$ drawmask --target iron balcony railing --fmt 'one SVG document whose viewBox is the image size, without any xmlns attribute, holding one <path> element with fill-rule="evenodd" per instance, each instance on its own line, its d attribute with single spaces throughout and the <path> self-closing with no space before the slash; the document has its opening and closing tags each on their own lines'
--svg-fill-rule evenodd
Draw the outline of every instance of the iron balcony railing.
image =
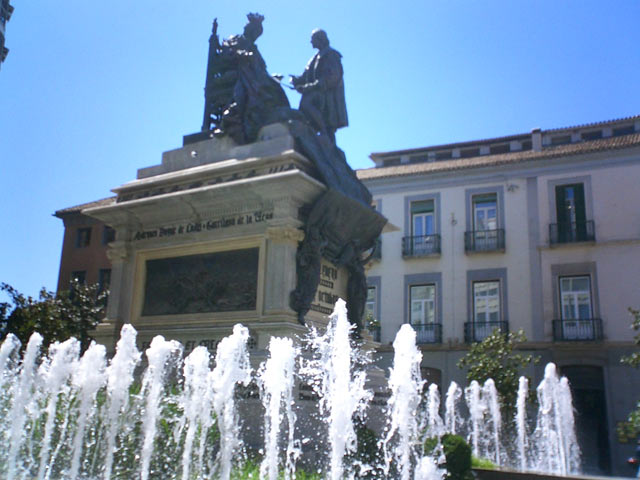
<svg viewBox="0 0 640 480">
<path fill-rule="evenodd" d="M 549 225 L 549 234 L 550 244 L 557 244 L 581 242 L 595 241 L 595 228 L 594 221 L 590 220 L 589 221 L 579 222 L 557 223 Z"/>
<path fill-rule="evenodd" d="M 416 333 L 416 342 L 419 344 L 427 344 L 442 343 L 442 325 L 438 323 L 427 323 L 423 324 L 410 324 Z"/>
<path fill-rule="evenodd" d="M 415 257 L 441 254 L 440 238 L 440 234 L 434 234 L 432 235 L 403 237 L 402 253 L 403 257 Z"/>
<path fill-rule="evenodd" d="M 480 342 L 493 333 L 493 331 L 497 329 L 503 334 L 507 334 L 509 330 L 508 325 L 508 321 L 494 321 L 492 322 L 466 322 L 464 326 L 465 330 L 465 342 L 468 343 Z"/>
<path fill-rule="evenodd" d="M 553 336 L 555 341 L 595 341 L 602 340 L 603 336 L 602 320 L 599 318 L 592 318 L 588 319 L 559 319 L 553 320 Z"/>
<path fill-rule="evenodd" d="M 469 231 L 465 232 L 465 252 L 482 252 L 505 251 L 505 233 L 504 229 L 496 229 L 494 230 L 485 230 Z"/>
</svg>

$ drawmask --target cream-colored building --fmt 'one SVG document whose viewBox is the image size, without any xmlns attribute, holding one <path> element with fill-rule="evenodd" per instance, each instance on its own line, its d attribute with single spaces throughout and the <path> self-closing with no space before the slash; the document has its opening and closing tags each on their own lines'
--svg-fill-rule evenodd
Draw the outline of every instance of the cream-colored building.
<svg viewBox="0 0 640 480">
<path fill-rule="evenodd" d="M 620 357 L 633 348 L 628 307 L 640 307 L 640 116 L 618 120 L 551 130 L 536 129 L 527 134 L 423 148 L 371 154 L 376 166 L 357 173 L 371 191 L 378 209 L 400 230 L 382 235 L 380 258 L 371 262 L 368 272 L 369 294 L 368 308 L 381 325 L 381 365 L 391 362 L 391 343 L 402 323 L 414 323 L 422 349 L 424 375 L 445 388 L 452 379 L 464 384 L 464 372 L 455 366 L 472 341 L 480 341 L 496 327 L 508 332 L 523 329 L 528 339 L 527 348 L 543 358 L 541 364 L 530 372 L 535 383 L 541 379 L 545 362 L 554 361 L 572 382 L 586 472 L 632 474 L 625 462 L 634 446 L 617 443 L 616 424 L 624 419 L 640 397 L 640 373 L 620 364 Z"/>
</svg>

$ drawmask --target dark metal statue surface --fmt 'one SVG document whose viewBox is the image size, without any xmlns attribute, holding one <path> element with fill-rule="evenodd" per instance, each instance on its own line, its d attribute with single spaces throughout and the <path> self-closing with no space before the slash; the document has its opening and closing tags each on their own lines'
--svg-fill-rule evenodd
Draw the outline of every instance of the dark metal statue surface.
<svg viewBox="0 0 640 480">
<path fill-rule="evenodd" d="M 343 71 L 341 60 L 342 55 L 331 47 L 325 30 L 317 29 L 312 32 L 311 43 L 318 51 L 309 61 L 302 75 L 298 76 L 291 76 L 293 85 L 302 96 L 299 108 L 312 126 L 319 134 L 327 136 L 335 144 L 335 133 L 337 129 L 348 126 L 348 120 L 344 90 Z"/>
<path fill-rule="evenodd" d="M 309 209 L 305 217 L 305 237 L 297 251 L 297 283 L 290 300 L 291 308 L 297 312 L 299 321 L 303 323 L 319 284 L 321 259 L 325 258 L 336 265 L 345 267 L 350 275 L 347 285 L 347 305 L 349 318 L 359 332 L 367 291 L 363 253 L 373 247 L 387 220 L 371 207 L 371 194 L 348 165 L 345 155 L 335 144 L 335 131 L 348 124 L 340 53 L 330 47 L 326 33 L 321 30 L 313 30 L 311 43 L 318 51 L 311 59 L 302 75 L 292 77 L 293 87 L 302 94 L 299 111 L 291 108 L 280 82 L 268 74 L 266 65 L 255 43 L 261 34 L 264 17 L 258 14 L 249 14 L 243 34 L 231 37 L 220 44 L 215 19 L 211 35 L 205 92 L 205 110 L 202 130 L 218 136 L 229 136 L 237 144 L 246 144 L 256 141 L 259 130 L 270 123 L 283 122 L 295 140 L 296 149 L 314 163 L 318 178 L 329 188 Z"/>
<path fill-rule="evenodd" d="M 217 19 L 214 20 L 210 44 L 205 93 L 205 111 L 203 125 L 203 130 L 214 129 L 214 133 L 218 135 L 228 134 L 238 144 L 250 143 L 256 140 L 258 130 L 263 126 L 277 120 L 276 114 L 280 108 L 289 109 L 289 102 L 280 84 L 267 73 L 266 64 L 255 43 L 263 32 L 262 23 L 264 19 L 262 15 L 250 13 L 243 34 L 231 37 L 220 44 L 217 32 Z"/>
</svg>

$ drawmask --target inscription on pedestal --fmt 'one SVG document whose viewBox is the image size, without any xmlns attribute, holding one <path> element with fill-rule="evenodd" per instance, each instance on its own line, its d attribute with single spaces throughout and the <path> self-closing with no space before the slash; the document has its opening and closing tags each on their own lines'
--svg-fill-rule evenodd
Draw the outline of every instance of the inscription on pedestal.
<svg viewBox="0 0 640 480">
<path fill-rule="evenodd" d="M 325 315 L 330 315 L 333 311 L 336 302 L 339 298 L 346 299 L 348 275 L 346 269 L 337 267 L 332 263 L 324 259 L 321 264 L 320 279 L 310 310 L 319 312 Z"/>
<path fill-rule="evenodd" d="M 142 315 L 146 316 L 220 312 L 245 311 L 255 310 L 257 299 L 257 283 L 259 248 L 246 249 L 150 260 L 146 260 L 146 280 Z"/>
</svg>

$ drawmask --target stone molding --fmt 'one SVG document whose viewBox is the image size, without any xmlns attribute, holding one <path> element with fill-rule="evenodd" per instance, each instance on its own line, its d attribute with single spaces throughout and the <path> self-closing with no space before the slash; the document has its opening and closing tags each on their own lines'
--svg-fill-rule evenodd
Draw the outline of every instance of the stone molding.
<svg viewBox="0 0 640 480">
<path fill-rule="evenodd" d="M 268 227 L 266 231 L 266 238 L 272 241 L 279 242 L 286 242 L 286 241 L 298 243 L 302 241 L 305 235 L 302 230 L 291 227 Z"/>
</svg>

